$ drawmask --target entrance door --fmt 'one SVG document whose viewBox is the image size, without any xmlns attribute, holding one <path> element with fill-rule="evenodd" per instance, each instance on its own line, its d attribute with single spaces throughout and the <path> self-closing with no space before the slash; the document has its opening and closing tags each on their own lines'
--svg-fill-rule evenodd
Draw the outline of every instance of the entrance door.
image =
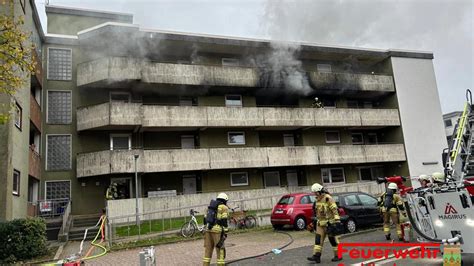
<svg viewBox="0 0 474 266">
<path fill-rule="evenodd" d="M 287 178 L 287 182 L 288 186 L 298 186 L 298 178 L 297 173 L 296 171 L 289 170 L 286 174 Z"/>
<path fill-rule="evenodd" d="M 196 194 L 197 189 L 196 180 L 196 176 L 194 175 L 187 175 L 183 176 L 183 194 Z"/>
</svg>

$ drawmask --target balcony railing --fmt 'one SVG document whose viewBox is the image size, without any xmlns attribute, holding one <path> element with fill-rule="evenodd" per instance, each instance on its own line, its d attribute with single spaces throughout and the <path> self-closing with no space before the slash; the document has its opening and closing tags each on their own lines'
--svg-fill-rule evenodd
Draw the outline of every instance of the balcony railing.
<svg viewBox="0 0 474 266">
<path fill-rule="evenodd" d="M 103 87 L 109 85 L 114 86 L 115 82 L 123 82 L 138 81 L 149 84 L 164 84 L 193 85 L 237 87 L 263 87 L 261 80 L 265 80 L 265 77 L 261 78 L 259 73 L 266 73 L 269 71 L 261 71 L 257 68 L 249 67 L 240 67 L 205 65 L 197 65 L 151 62 L 136 58 L 112 57 L 107 57 L 79 64 L 77 71 L 77 86 L 99 86 Z M 313 88 L 317 90 L 344 91 L 344 90 L 361 91 L 394 92 L 393 76 L 383 75 L 362 74 L 354 73 L 329 73 L 307 72 L 307 76 Z"/>
<path fill-rule="evenodd" d="M 77 154 L 77 177 L 81 177 L 134 172 L 134 154 L 139 154 L 140 156 L 137 162 L 137 170 L 143 173 L 177 171 L 226 169 L 265 167 L 311 165 L 344 164 L 405 161 L 406 157 L 403 144 L 384 144 L 380 145 L 341 145 L 319 146 L 277 147 L 222 148 L 174 150 L 112 150 Z"/>
<path fill-rule="evenodd" d="M 142 105 L 138 103 L 126 103 L 112 102 L 77 109 L 77 127 L 79 131 L 93 129 L 110 128 L 114 126 L 134 126 L 167 128 L 178 127 L 283 127 L 291 128 L 304 127 L 316 127 L 349 126 L 353 127 L 372 126 L 400 126 L 400 121 L 397 109 L 362 109 L 318 108 L 290 108 L 248 107 L 238 108 L 195 106 L 196 107 L 174 106 Z"/>
<path fill-rule="evenodd" d="M 41 118 L 41 109 L 35 98 L 31 95 L 30 96 L 30 119 L 37 129 L 41 132 L 42 127 Z"/>
<path fill-rule="evenodd" d="M 38 179 L 42 178 L 41 177 L 41 158 L 39 154 L 35 151 L 34 147 L 30 146 L 29 151 L 29 175 Z"/>
</svg>

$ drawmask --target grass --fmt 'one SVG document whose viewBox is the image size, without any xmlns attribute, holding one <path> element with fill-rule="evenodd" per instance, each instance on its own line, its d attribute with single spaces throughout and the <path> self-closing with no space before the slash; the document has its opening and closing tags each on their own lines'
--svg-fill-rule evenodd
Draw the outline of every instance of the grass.
<svg viewBox="0 0 474 266">
<path fill-rule="evenodd" d="M 145 221 L 140 223 L 140 235 L 161 232 L 163 231 L 180 230 L 186 219 L 186 222 L 190 220 L 190 216 L 186 217 L 181 217 L 168 219 L 164 219 L 164 223 L 162 219 Z M 120 237 L 135 236 L 139 234 L 139 230 L 138 225 L 132 224 L 130 225 L 122 226 L 115 228 L 115 234 Z M 256 214 L 268 214 L 272 209 L 263 209 L 265 210 L 252 211 L 248 211 L 247 214 L 248 215 L 256 216 Z M 199 224 L 201 225 L 203 220 L 204 215 L 197 215 L 196 218 Z"/>
</svg>

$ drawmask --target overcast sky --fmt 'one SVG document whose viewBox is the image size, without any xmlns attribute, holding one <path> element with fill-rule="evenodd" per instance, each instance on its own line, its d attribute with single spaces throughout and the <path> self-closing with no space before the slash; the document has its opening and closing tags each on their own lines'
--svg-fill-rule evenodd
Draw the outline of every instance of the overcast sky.
<svg viewBox="0 0 474 266">
<path fill-rule="evenodd" d="M 134 22 L 144 28 L 151 28 L 189 32 L 283 40 L 313 42 L 321 44 L 353 46 L 386 49 L 406 49 L 430 51 L 434 52 L 434 65 L 443 113 L 459 110 L 463 107 L 465 89 L 470 88 L 474 90 L 474 41 L 474 0 L 298 0 L 291 1 L 265 0 L 49 0 L 49 4 L 132 13 L 134 17 Z M 44 13 L 45 0 L 36 0 L 39 10 Z M 44 25 L 45 15 L 41 14 Z"/>
</svg>

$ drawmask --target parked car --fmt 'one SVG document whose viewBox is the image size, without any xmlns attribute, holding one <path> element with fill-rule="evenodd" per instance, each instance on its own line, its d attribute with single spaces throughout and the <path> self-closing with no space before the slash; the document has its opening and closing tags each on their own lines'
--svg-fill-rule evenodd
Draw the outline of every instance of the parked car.
<svg viewBox="0 0 474 266">
<path fill-rule="evenodd" d="M 368 194 L 360 192 L 349 192 L 347 193 L 336 193 L 332 195 L 338 206 L 338 210 L 341 220 L 345 227 L 347 232 L 355 232 L 360 225 L 368 225 L 382 222 L 376 198 Z M 299 230 L 305 229 L 307 224 L 311 222 L 312 212 L 312 207 L 315 200 L 314 194 L 310 193 L 294 193 L 282 196 L 278 203 L 274 207 L 272 211 L 271 218 L 272 226 L 276 229 L 280 229 L 286 225 L 290 225 Z"/>
</svg>

